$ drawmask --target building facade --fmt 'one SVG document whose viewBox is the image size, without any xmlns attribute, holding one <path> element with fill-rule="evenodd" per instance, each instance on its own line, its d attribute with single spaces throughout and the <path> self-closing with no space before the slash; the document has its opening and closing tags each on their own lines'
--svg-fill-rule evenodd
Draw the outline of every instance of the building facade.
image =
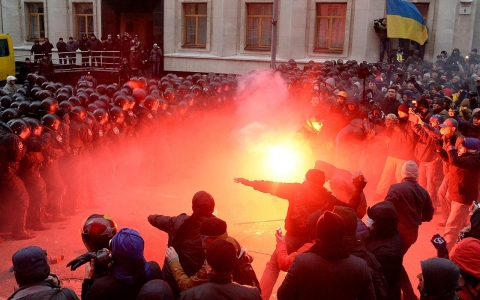
<svg viewBox="0 0 480 300">
<path fill-rule="evenodd" d="M 12 35 L 17 60 L 22 60 L 28 55 L 34 40 L 48 37 L 54 46 L 60 36 L 65 40 L 71 35 L 76 39 L 83 33 L 95 33 L 97 37 L 126 32 L 138 34 L 145 48 L 149 50 L 154 42 L 158 43 L 164 51 L 165 71 L 234 73 L 243 74 L 256 69 L 266 69 L 270 67 L 273 0 L 79 0 L 1 0 L 0 31 Z M 373 26 L 373 20 L 385 17 L 385 0 L 279 0 L 279 14 L 277 22 L 277 63 L 294 59 L 301 64 L 312 60 L 318 62 L 333 59 L 379 61 L 379 40 Z M 480 6 L 477 0 L 411 0 L 419 9 L 427 23 L 430 36 L 425 50 L 425 59 L 432 60 L 444 49 L 450 54 L 453 48 L 459 48 L 461 53 L 465 55 L 473 48 L 480 48 Z M 395 38 L 392 42 L 392 50 L 398 46 L 399 41 Z M 414 49 L 409 43 L 405 43 L 407 48 Z"/>
</svg>

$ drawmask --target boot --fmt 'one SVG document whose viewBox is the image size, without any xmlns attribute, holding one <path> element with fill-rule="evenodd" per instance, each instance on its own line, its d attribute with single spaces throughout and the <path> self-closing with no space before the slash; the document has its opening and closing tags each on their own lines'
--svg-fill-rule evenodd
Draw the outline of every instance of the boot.
<svg viewBox="0 0 480 300">
<path fill-rule="evenodd" d="M 36 234 L 31 231 L 24 230 L 18 232 L 12 233 L 12 238 L 16 240 L 24 240 L 31 239 L 36 237 Z"/>
</svg>

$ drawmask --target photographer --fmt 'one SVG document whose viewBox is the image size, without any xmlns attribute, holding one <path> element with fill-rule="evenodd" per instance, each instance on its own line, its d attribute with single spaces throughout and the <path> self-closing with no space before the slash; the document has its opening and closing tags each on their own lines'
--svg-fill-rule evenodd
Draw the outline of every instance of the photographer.
<svg viewBox="0 0 480 300">
<path fill-rule="evenodd" d="M 382 18 L 384 19 L 380 19 L 374 20 L 374 28 L 378 35 L 379 35 L 380 41 L 380 56 L 379 61 L 383 63 L 384 55 L 385 50 L 387 53 L 387 62 L 391 61 L 390 60 L 390 50 L 391 52 L 390 43 L 390 38 L 388 38 L 387 33 L 387 18 Z"/>
<path fill-rule="evenodd" d="M 107 257 L 92 259 L 85 270 L 85 278 L 82 285 L 82 299 L 135 299 L 145 283 L 154 279 L 161 279 L 161 273 L 159 265 L 155 262 L 147 262 L 144 257 L 144 240 L 138 232 L 132 229 L 122 228 L 111 240 L 111 251 Z M 92 278 L 98 265 L 102 265 L 106 264 L 111 265 L 111 272 L 107 275 L 93 281 Z"/>
</svg>

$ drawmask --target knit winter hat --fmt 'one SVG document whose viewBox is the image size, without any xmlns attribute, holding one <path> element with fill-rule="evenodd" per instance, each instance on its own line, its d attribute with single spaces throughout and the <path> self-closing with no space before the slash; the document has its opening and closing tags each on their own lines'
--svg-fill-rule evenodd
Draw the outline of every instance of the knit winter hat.
<svg viewBox="0 0 480 300">
<path fill-rule="evenodd" d="M 341 217 L 344 223 L 345 227 L 345 236 L 354 236 L 356 235 L 357 225 L 357 216 L 355 212 L 352 208 L 348 207 L 340 206 L 335 206 L 332 213 L 336 214 Z"/>
<path fill-rule="evenodd" d="M 206 236 L 215 237 L 219 236 L 227 232 L 227 225 L 225 221 L 215 217 L 211 217 L 213 218 L 208 218 L 204 221 L 203 222 L 200 227 L 200 235 Z"/>
<path fill-rule="evenodd" d="M 414 161 L 410 160 L 403 164 L 401 171 L 401 175 L 402 179 L 408 178 L 412 178 L 416 179 L 418 176 L 418 167 L 416 163 Z"/>
<path fill-rule="evenodd" d="M 233 270 L 237 259 L 236 254 L 236 250 L 233 244 L 225 240 L 220 239 L 211 243 L 207 248 L 206 253 L 206 257 L 207 263 L 211 266 L 213 270 L 223 273 L 231 273 Z"/>
<path fill-rule="evenodd" d="M 329 211 L 325 211 L 323 215 L 318 219 L 316 228 L 317 234 L 317 238 L 321 241 L 325 243 L 334 244 L 336 245 L 341 244 L 344 237 L 345 227 L 344 223 L 341 217 Z"/>
</svg>

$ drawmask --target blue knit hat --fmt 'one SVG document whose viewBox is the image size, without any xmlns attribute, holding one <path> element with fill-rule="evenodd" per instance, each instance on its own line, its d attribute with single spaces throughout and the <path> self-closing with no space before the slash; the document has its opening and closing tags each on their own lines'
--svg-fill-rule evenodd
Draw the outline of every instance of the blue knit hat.
<svg viewBox="0 0 480 300">
<path fill-rule="evenodd" d="M 143 255 L 144 251 L 144 240 L 138 232 L 132 229 L 127 228 L 123 228 L 112 238 L 111 242 L 112 250 L 112 254 L 115 261 L 113 272 L 114 277 L 120 281 L 132 284 L 146 279 L 150 274 L 150 268 Z"/>
</svg>

